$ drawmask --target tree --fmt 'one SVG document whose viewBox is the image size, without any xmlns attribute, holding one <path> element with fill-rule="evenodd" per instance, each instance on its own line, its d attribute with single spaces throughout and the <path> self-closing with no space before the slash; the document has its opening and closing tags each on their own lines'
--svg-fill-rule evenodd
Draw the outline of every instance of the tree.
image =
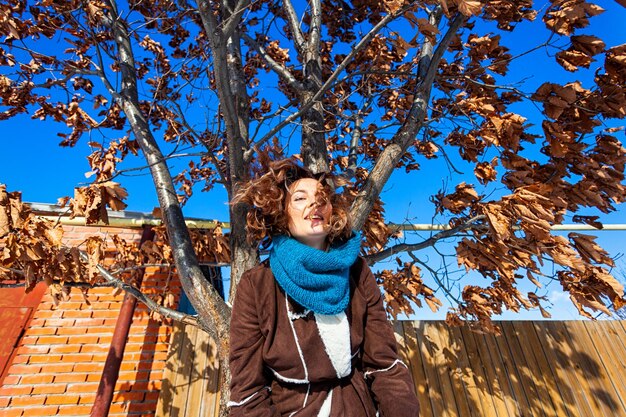
<svg viewBox="0 0 626 417">
<path fill-rule="evenodd" d="M 473 282 L 463 288 L 447 318 L 452 325 L 465 318 L 495 332 L 490 317 L 503 309 L 542 308 L 536 293 L 521 294 L 517 282 L 558 279 L 582 315 L 624 303 L 623 288 L 608 271 L 614 260 L 588 236 L 571 232 L 566 238 L 550 230 L 571 216 L 574 221 L 601 227 L 598 216 L 582 215 L 580 210 L 593 209 L 606 214 L 625 200 L 624 171 L 626 152 L 610 122 L 626 115 L 626 44 L 609 48 L 594 34 L 579 34 L 603 8 L 582 0 L 551 0 L 534 24 L 546 26 L 551 36 L 542 44 L 528 47 L 548 50 L 565 70 L 578 74 L 598 59 L 604 61 L 591 77 L 562 84 L 551 78 L 530 93 L 521 80 L 509 77 L 509 64 L 528 55 L 512 55 L 505 43 L 506 33 L 539 16 L 531 1 L 496 0 L 354 1 L 334 0 L 306 2 L 230 0 L 34 1 L 7 0 L 0 5 L 1 120 L 29 112 L 34 120 L 53 119 L 61 124 L 61 146 L 74 146 L 87 133 L 92 134 L 90 164 L 94 183 L 77 189 L 68 206 L 73 215 L 85 215 L 89 222 L 106 221 L 106 208 L 123 209 L 126 191 L 117 181 L 127 155 L 140 153 L 151 173 L 165 226 L 157 242 L 142 246 L 143 253 L 175 264 L 184 289 L 198 313 L 197 324 L 218 340 L 224 381 L 229 380 L 225 358 L 228 347 L 229 308 L 202 276 L 196 254 L 232 263 L 231 298 L 241 273 L 258 262 L 257 250 L 245 240 L 245 206 L 230 207 L 230 231 L 226 237 L 220 230 L 191 237 L 180 210 L 199 182 L 208 193 L 218 184 L 235 196 L 241 184 L 263 170 L 270 160 L 285 157 L 288 145 L 297 146 L 302 163 L 315 172 L 332 172 L 352 181 L 343 191 L 351 198 L 354 227 L 365 232 L 365 254 L 372 263 L 404 252 L 397 269 L 377 273 L 391 313 L 411 311 L 411 302 L 437 308 L 441 304 L 434 291 L 450 292 L 436 271 L 418 257 L 418 251 L 446 239 L 455 241 L 458 264 L 490 280 L 485 287 Z M 19 202 L 19 195 L 0 189 L 0 238 L 4 247 L 0 275 L 32 286 L 42 278 L 58 293 L 73 281 L 118 280 L 100 264 L 103 241 L 93 238 L 80 249 L 62 247 L 60 228 L 30 215 Z M 381 191 L 395 170 L 404 169 L 408 175 L 421 176 L 420 161 L 436 159 L 456 173 L 459 165 L 472 170 L 475 178 L 432 196 L 437 215 L 451 226 L 422 242 L 403 241 L 385 222 Z M 542 115 L 540 132 L 531 125 L 520 102 L 535 106 Z M 172 174 L 167 161 L 184 153 L 190 168 Z M 116 237 L 120 262 L 129 262 L 133 249 Z M 558 266 L 555 277 L 546 277 L 540 268 L 547 261 Z M 152 303 L 151 307 L 171 317 L 175 313 Z"/>
</svg>

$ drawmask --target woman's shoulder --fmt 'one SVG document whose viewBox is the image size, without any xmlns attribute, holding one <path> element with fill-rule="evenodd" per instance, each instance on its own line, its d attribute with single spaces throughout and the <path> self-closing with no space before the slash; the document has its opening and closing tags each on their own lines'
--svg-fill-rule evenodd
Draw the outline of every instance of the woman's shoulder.
<svg viewBox="0 0 626 417">
<path fill-rule="evenodd" d="M 256 286 L 263 284 L 273 284 L 273 276 L 269 264 L 270 263 L 266 260 L 247 270 L 243 275 L 242 278 L 248 280 L 251 284 Z"/>
<path fill-rule="evenodd" d="M 362 282 L 366 275 L 371 272 L 368 265 L 366 260 L 362 256 L 358 256 L 356 260 L 350 268 L 350 273 L 353 279 L 358 283 Z"/>
</svg>

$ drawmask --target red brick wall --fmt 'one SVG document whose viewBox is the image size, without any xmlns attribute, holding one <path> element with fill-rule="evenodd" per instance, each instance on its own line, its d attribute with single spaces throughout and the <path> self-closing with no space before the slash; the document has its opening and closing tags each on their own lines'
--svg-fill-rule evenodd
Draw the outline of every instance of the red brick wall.
<svg viewBox="0 0 626 417">
<path fill-rule="evenodd" d="M 124 294 L 117 294 L 113 288 L 99 288 L 89 291 L 89 304 L 85 302 L 80 291 L 73 288 L 69 300 L 55 307 L 50 296 L 45 295 L 18 346 L 0 391 L 0 417 L 17 416 L 27 416 L 31 417 L 57 415 L 88 416 L 92 407 Z M 171 326 L 150 319 L 147 309 L 138 302 L 133 319 L 109 416 L 153 415 L 158 397 L 171 333 Z M 89 235 L 123 232 L 124 239 L 139 241 L 141 230 L 70 226 L 66 228 L 65 236 L 69 244 L 78 244 Z M 143 292 L 151 293 L 162 287 L 168 278 L 168 271 L 155 268 L 147 268 L 142 286 Z"/>
</svg>

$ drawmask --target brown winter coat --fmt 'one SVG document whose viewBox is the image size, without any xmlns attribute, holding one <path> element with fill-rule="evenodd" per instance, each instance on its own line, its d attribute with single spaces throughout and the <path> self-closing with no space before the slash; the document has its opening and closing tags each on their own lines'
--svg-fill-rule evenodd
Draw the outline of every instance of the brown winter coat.
<svg viewBox="0 0 626 417">
<path fill-rule="evenodd" d="M 231 331 L 230 369 L 232 377 L 231 388 L 230 416 L 317 416 L 322 414 L 333 417 L 375 417 L 378 409 L 381 417 L 416 417 L 419 413 L 419 407 L 411 377 L 405 365 L 398 359 L 394 333 L 384 311 L 381 294 L 370 269 L 360 257 L 350 269 L 351 297 L 346 314 L 350 335 L 351 373 L 348 359 L 343 359 L 348 366 L 349 375 L 340 379 L 318 329 L 314 313 L 303 311 L 302 307 L 287 299 L 276 282 L 267 261 L 245 273 L 240 282 L 232 313 Z M 330 404 L 330 413 L 319 413 L 331 390 L 332 395 L 326 405 Z"/>
</svg>

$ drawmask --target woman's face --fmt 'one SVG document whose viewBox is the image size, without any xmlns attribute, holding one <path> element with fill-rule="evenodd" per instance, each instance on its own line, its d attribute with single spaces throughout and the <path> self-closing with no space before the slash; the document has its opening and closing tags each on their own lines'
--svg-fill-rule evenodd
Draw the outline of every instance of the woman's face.
<svg viewBox="0 0 626 417">
<path fill-rule="evenodd" d="M 290 235 L 300 242 L 318 249 L 324 250 L 326 245 L 326 238 L 328 234 L 328 227 L 332 210 L 331 202 L 326 202 L 322 207 L 316 203 L 316 195 L 321 186 L 317 180 L 310 178 L 304 178 L 295 182 L 291 185 L 287 199 L 287 206 L 288 224 Z"/>
</svg>

